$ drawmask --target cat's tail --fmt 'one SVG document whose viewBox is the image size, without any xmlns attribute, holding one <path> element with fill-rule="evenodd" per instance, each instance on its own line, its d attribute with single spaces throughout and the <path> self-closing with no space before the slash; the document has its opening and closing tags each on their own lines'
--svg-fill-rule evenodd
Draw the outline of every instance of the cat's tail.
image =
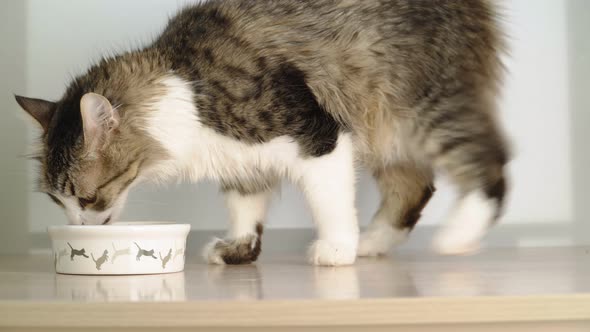
<svg viewBox="0 0 590 332">
<path fill-rule="evenodd" d="M 161 252 L 159 252 L 159 256 L 162 261 L 164 260 L 162 257 Z"/>
<path fill-rule="evenodd" d="M 138 248 L 139 250 L 143 250 L 142 249 L 135 241 L 134 243 Z"/>
<path fill-rule="evenodd" d="M 113 242 L 112 245 L 114 252 L 116 252 L 117 251 L 115 246 Z"/>
<path fill-rule="evenodd" d="M 73 250 L 73 248 L 69 242 L 67 242 L 68 246 Z"/>
<path fill-rule="evenodd" d="M 92 260 L 96 263 L 97 262 L 94 256 L 93 257 L 93 253 L 91 253 Z"/>
</svg>

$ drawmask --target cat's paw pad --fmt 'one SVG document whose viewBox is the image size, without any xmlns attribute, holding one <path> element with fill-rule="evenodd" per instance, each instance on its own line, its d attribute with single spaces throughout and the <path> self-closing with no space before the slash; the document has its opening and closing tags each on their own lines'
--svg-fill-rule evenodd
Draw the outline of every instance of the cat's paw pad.
<svg viewBox="0 0 590 332">
<path fill-rule="evenodd" d="M 408 229 L 398 230 L 389 225 L 373 225 L 360 235 L 357 253 L 358 257 L 376 256 L 383 255 L 389 252 L 392 247 L 403 242 L 407 239 L 409 233 Z"/>
<path fill-rule="evenodd" d="M 332 242 L 324 240 L 318 240 L 310 247 L 308 255 L 310 263 L 315 265 L 330 266 L 336 266 L 349 265 L 353 264 L 356 258 L 356 245 L 351 243 L 339 242 Z"/>
<path fill-rule="evenodd" d="M 215 264 L 219 265 L 224 264 L 236 265 L 237 264 L 248 264 L 256 261 L 261 251 L 261 245 L 260 236 L 252 234 L 238 239 L 223 239 L 215 238 L 204 248 L 203 255 L 206 261 L 211 264 Z"/>
</svg>

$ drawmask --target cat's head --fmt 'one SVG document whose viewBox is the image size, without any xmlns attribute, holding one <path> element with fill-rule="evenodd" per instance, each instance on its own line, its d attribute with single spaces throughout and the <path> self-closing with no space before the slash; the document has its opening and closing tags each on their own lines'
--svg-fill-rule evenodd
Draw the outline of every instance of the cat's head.
<svg viewBox="0 0 590 332">
<path fill-rule="evenodd" d="M 124 110 L 113 107 L 113 103 L 100 94 L 90 92 L 75 86 L 70 87 L 62 99 L 57 102 L 15 96 L 18 103 L 42 128 L 41 145 L 35 156 L 40 163 L 39 190 L 46 193 L 57 204 L 64 208 L 71 224 L 106 224 L 118 217 L 124 205 L 130 186 L 137 180 L 145 158 L 145 142 L 122 115 Z"/>
</svg>

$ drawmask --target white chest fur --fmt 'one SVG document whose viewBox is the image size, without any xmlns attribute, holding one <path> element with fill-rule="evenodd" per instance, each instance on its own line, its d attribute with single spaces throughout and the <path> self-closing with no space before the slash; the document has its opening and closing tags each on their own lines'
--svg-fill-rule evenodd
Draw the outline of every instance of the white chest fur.
<svg viewBox="0 0 590 332">
<path fill-rule="evenodd" d="M 283 176 L 289 176 L 293 167 L 303 161 L 299 153 L 299 147 L 294 140 L 286 136 L 278 137 L 263 144 L 249 144 L 221 135 L 200 123 L 198 110 L 195 106 L 193 100 L 194 95 L 189 84 L 181 79 L 173 76 L 164 79 L 163 83 L 167 88 L 167 92 L 151 105 L 152 113 L 149 118 L 148 133 L 159 142 L 168 152 L 173 160 L 162 163 L 157 171 L 158 175 L 171 176 L 183 176 L 195 181 L 204 178 L 208 178 L 216 180 L 231 178 L 246 178 L 254 172 L 264 172 L 271 171 Z"/>
</svg>

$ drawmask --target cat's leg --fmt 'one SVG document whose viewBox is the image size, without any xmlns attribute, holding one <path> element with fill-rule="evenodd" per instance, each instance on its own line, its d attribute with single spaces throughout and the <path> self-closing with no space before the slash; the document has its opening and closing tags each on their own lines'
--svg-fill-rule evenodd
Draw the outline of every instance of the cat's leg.
<svg viewBox="0 0 590 332">
<path fill-rule="evenodd" d="M 346 134 L 340 136 L 336 147 L 331 153 L 315 158 L 311 158 L 302 162 L 300 167 L 302 172 L 299 181 L 312 212 L 313 219 L 316 224 L 318 238 L 309 251 L 309 259 L 311 263 L 318 265 L 346 265 L 354 263 L 358 244 L 358 230 L 357 215 L 355 205 L 355 179 L 353 147 L 350 135 Z"/>
<path fill-rule="evenodd" d="M 509 158 L 504 138 L 498 127 L 491 104 L 478 101 L 466 102 L 464 99 L 462 103 L 452 109 L 439 110 L 426 117 L 424 126 L 425 150 L 433 160 L 435 167 L 445 172 L 458 189 L 459 198 L 453 207 L 446 223 L 434 239 L 433 246 L 439 252 L 445 254 L 466 254 L 479 250 L 480 241 L 501 214 L 506 187 L 504 166 Z"/>
<path fill-rule="evenodd" d="M 234 189 L 231 189 L 225 192 L 226 203 L 229 209 L 230 225 L 226 238 L 222 239 L 217 238 L 212 240 L 205 248 L 203 254 L 205 258 L 209 263 L 216 264 L 247 264 L 256 261 L 261 251 L 261 238 L 263 230 L 263 223 L 266 217 L 267 209 L 273 190 L 266 190 L 256 193 L 244 193 Z"/>
<path fill-rule="evenodd" d="M 360 236 L 358 252 L 358 256 L 373 256 L 385 254 L 395 245 L 404 242 L 409 234 L 421 216 L 421 212 L 431 197 L 434 191 L 432 170 L 425 167 L 419 168 L 412 163 L 383 166 L 373 172 L 381 195 L 381 204 L 370 225 Z"/>
</svg>

